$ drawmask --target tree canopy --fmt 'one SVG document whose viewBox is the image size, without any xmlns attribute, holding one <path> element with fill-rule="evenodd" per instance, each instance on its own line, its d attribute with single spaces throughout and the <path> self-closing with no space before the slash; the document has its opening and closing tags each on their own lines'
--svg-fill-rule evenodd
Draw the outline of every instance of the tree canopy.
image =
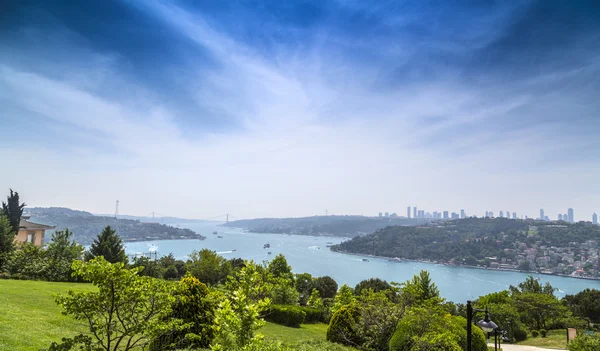
<svg viewBox="0 0 600 351">
<path fill-rule="evenodd" d="M 111 263 L 127 263 L 127 258 L 123 244 L 121 239 L 114 229 L 109 226 L 106 226 L 93 242 L 88 252 L 86 252 L 86 260 L 90 260 L 96 257 L 104 257 L 105 260 Z"/>
<path fill-rule="evenodd" d="M 10 192 L 7 197 L 7 201 L 2 203 L 2 212 L 8 219 L 14 236 L 18 233 L 20 225 L 20 221 L 26 204 L 20 202 L 19 196 L 18 192 L 14 192 L 11 188 Z"/>
</svg>

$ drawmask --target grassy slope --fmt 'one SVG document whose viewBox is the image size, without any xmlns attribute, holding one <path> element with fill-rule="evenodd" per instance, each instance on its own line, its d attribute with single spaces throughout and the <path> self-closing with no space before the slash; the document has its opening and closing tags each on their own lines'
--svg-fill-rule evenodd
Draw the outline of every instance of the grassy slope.
<svg viewBox="0 0 600 351">
<path fill-rule="evenodd" d="M 89 284 L 58 283 L 35 281 L 0 280 L 0 350 L 23 351 L 37 351 L 42 348 L 48 347 L 52 341 L 59 341 L 63 337 L 71 336 L 87 330 L 85 325 L 80 323 L 69 317 L 61 314 L 61 308 L 55 304 L 53 295 L 57 293 L 65 293 L 69 290 L 80 291 L 89 291 L 94 288 Z M 354 350 L 337 345 L 325 342 L 326 324 L 303 325 L 299 328 L 291 328 L 269 323 L 259 331 L 268 339 L 280 341 L 288 345 L 305 344 L 307 340 L 318 344 L 325 350 L 337 351 Z"/>
<path fill-rule="evenodd" d="M 61 315 L 61 309 L 54 303 L 53 294 L 58 293 L 64 293 L 69 290 L 80 291 L 90 291 L 93 287 L 89 284 L 57 283 L 32 281 L 0 280 L 0 330 L 0 350 L 29 351 L 37 351 L 41 348 L 48 347 L 52 341 L 57 341 L 66 336 L 72 336 L 85 329 L 83 325 L 70 317 Z"/>
<path fill-rule="evenodd" d="M 540 336 L 536 338 L 531 337 L 531 335 L 524 341 L 516 343 L 519 345 L 538 346 L 536 347 L 555 349 L 566 349 L 567 344 L 566 341 L 566 330 L 549 330 L 545 339 Z"/>
</svg>

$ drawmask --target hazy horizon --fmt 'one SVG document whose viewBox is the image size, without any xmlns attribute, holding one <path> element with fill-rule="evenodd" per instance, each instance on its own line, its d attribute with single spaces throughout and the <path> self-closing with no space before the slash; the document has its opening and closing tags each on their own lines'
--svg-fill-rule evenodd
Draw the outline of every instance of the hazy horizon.
<svg viewBox="0 0 600 351">
<path fill-rule="evenodd" d="M 120 213 L 145 216 L 152 212 L 183 218 L 208 218 L 228 213 L 236 218 L 295 217 L 329 214 L 356 214 L 374 216 L 383 211 L 405 216 L 408 204 L 430 212 L 446 210 L 480 216 L 487 210 L 515 212 L 537 218 L 541 207 L 551 219 L 573 207 L 576 220 L 590 220 L 593 212 L 600 213 L 600 98 L 600 1 L 466 1 L 434 3 L 419 1 L 368 3 L 359 0 L 203 2 L 199 4 L 180 1 L 111 1 L 70 3 L 10 0 L 2 5 L 0 32 L 0 197 L 12 187 L 30 207 L 66 207 L 97 213 L 114 213 L 115 201 L 120 200 Z"/>
</svg>

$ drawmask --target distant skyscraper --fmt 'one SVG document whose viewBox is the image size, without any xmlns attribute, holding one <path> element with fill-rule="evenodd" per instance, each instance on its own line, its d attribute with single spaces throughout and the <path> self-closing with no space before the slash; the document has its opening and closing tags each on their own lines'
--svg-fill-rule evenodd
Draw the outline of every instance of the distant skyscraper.
<svg viewBox="0 0 600 351">
<path fill-rule="evenodd" d="M 460 217 L 458 213 L 452 212 L 451 217 L 453 219 L 459 219 Z"/>
<path fill-rule="evenodd" d="M 407 208 L 407 218 L 411 218 L 411 208 L 409 205 Z"/>
<path fill-rule="evenodd" d="M 382 212 L 379 212 L 378 215 L 378 217 L 382 217 Z"/>
<path fill-rule="evenodd" d="M 563 220 L 563 218 L 562 214 L 558 214 L 558 220 L 561 221 Z"/>
<path fill-rule="evenodd" d="M 489 211 L 489 217 L 494 217 L 494 215 L 493 211 Z"/>
<path fill-rule="evenodd" d="M 504 215 L 503 211 L 500 211 L 499 213 L 499 217 L 502 217 L 500 218 L 504 217 Z"/>
<path fill-rule="evenodd" d="M 592 223 L 595 225 L 599 224 L 598 223 L 598 215 L 595 213 L 593 213 L 592 218 Z"/>
<path fill-rule="evenodd" d="M 486 209 L 485 214 L 486 219 L 488 216 L 489 218 L 489 213 Z"/>
<path fill-rule="evenodd" d="M 461 209 L 460 218 L 462 219 L 466 218 L 465 210 L 463 209 Z"/>
<path fill-rule="evenodd" d="M 518 213 L 514 212 L 512 214 L 512 219 L 517 219 L 517 214 Z"/>
<path fill-rule="evenodd" d="M 413 218 L 417 218 L 417 207 L 415 207 L 417 206 L 413 207 Z"/>
<path fill-rule="evenodd" d="M 386 216 L 384 217 L 389 217 L 389 213 L 387 212 L 386 211 L 384 215 Z"/>
<path fill-rule="evenodd" d="M 443 217 L 444 219 L 448 219 L 449 217 L 449 212 L 447 211 L 443 211 Z"/>
<path fill-rule="evenodd" d="M 418 210 L 418 213 L 417 218 L 424 218 L 425 216 L 425 211 L 423 210 Z"/>
<path fill-rule="evenodd" d="M 540 209 L 540 217 L 538 217 L 542 220 L 545 220 L 544 209 Z"/>
<path fill-rule="evenodd" d="M 574 217 L 574 212 L 573 208 L 569 208 L 568 211 L 568 218 L 570 223 L 574 223 L 575 222 Z"/>
</svg>

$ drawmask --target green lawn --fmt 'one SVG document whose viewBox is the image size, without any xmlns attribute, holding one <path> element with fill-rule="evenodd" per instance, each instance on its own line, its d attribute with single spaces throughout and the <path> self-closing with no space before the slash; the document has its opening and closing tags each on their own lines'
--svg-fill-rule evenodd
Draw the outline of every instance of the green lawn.
<svg viewBox="0 0 600 351">
<path fill-rule="evenodd" d="M 560 330 L 552 330 L 548 331 L 546 339 L 540 336 L 533 338 L 530 334 L 525 341 L 519 342 L 515 344 L 521 345 L 534 346 L 543 348 L 558 349 L 566 349 L 567 344 L 566 339 L 566 331 L 562 329 Z"/>
<path fill-rule="evenodd" d="M 60 341 L 61 337 L 72 336 L 85 330 L 84 325 L 67 316 L 62 316 L 60 308 L 54 303 L 53 294 L 58 293 L 64 293 L 69 290 L 80 291 L 88 291 L 94 288 L 89 284 L 59 283 L 32 281 L 6 280 L 0 280 L 0 350 L 29 351 L 37 351 L 41 348 L 48 347 L 52 341 Z"/>
<path fill-rule="evenodd" d="M 61 308 L 55 304 L 53 295 L 57 293 L 65 293 L 70 290 L 79 291 L 89 291 L 94 288 L 91 284 L 58 283 L 38 281 L 0 280 L 0 350 L 21 351 L 36 351 L 49 346 L 52 341 L 59 341 L 63 337 L 69 337 L 88 330 L 85 325 L 76 321 L 72 317 L 61 315 Z M 271 323 L 267 323 L 260 331 L 268 340 L 279 341 L 291 346 L 298 346 L 298 350 L 309 350 L 314 349 L 336 351 L 356 350 L 338 345 L 326 342 L 325 337 L 327 324 L 309 324 L 303 325 L 299 328 L 291 328 Z"/>
</svg>

